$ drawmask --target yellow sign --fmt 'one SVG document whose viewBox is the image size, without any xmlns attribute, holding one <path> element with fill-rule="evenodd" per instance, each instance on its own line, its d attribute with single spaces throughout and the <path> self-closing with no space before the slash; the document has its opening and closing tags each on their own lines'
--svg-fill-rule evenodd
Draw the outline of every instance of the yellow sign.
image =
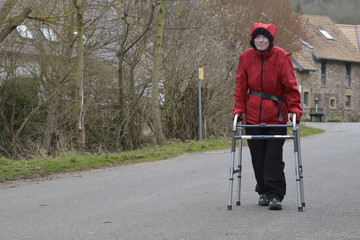
<svg viewBox="0 0 360 240">
<path fill-rule="evenodd" d="M 199 68 L 199 78 L 200 80 L 204 80 L 204 73 L 203 68 Z"/>
</svg>

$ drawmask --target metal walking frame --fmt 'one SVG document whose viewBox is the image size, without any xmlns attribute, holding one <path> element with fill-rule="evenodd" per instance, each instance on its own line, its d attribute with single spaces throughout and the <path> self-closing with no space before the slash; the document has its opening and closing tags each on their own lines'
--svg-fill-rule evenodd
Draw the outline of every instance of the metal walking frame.
<svg viewBox="0 0 360 240">
<path fill-rule="evenodd" d="M 240 197 L 241 193 L 241 183 L 242 161 L 242 140 L 245 139 L 294 139 L 295 170 L 297 187 L 298 212 L 302 212 L 305 205 L 304 193 L 303 176 L 303 168 L 301 159 L 300 138 L 299 126 L 296 122 L 296 115 L 295 113 L 291 114 L 293 119 L 292 124 L 268 125 L 264 123 L 257 125 L 249 125 L 238 123 L 239 113 L 234 116 L 233 129 L 231 155 L 230 175 L 229 182 L 229 197 L 227 210 L 232 210 L 232 204 L 233 186 L 234 176 L 237 172 L 238 176 L 238 198 L 236 203 L 237 207 L 241 205 Z M 243 127 L 257 127 L 261 128 L 270 127 L 283 127 L 287 128 L 291 127 L 293 130 L 293 135 L 242 135 Z M 233 168 L 235 164 L 236 140 L 240 138 L 239 145 L 239 160 L 237 168 Z M 240 133 L 237 135 L 238 131 Z"/>
</svg>

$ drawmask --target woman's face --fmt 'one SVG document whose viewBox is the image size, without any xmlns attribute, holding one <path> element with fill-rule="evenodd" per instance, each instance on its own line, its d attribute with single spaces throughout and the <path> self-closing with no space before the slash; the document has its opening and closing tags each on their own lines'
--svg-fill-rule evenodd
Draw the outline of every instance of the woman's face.
<svg viewBox="0 0 360 240">
<path fill-rule="evenodd" d="M 254 43 L 257 50 L 261 52 L 266 51 L 269 47 L 270 44 L 268 38 L 267 38 L 263 35 L 259 35 L 254 39 Z"/>
</svg>

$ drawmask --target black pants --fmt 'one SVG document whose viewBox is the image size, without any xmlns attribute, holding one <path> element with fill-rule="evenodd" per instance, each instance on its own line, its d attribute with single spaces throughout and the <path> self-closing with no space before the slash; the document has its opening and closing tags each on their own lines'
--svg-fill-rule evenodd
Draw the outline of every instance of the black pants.
<svg viewBox="0 0 360 240">
<path fill-rule="evenodd" d="M 266 194 L 270 198 L 276 197 L 282 200 L 286 193 L 286 183 L 284 171 L 285 164 L 283 161 L 283 147 L 285 139 L 253 139 L 248 141 L 249 148 L 251 154 L 253 167 L 257 183 L 255 191 L 261 194 Z M 280 127 L 272 127 L 270 128 L 246 128 L 246 135 L 286 135 L 288 129 Z"/>
</svg>

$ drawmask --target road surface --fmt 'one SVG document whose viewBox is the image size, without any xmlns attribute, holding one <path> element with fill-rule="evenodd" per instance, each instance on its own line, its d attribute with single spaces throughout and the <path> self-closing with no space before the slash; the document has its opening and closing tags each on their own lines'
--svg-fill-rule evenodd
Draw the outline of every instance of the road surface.
<svg viewBox="0 0 360 240">
<path fill-rule="evenodd" d="M 266 207 L 257 206 L 258 195 L 254 192 L 255 182 L 247 147 L 244 147 L 241 207 L 233 205 L 233 210 L 227 211 L 229 166 L 231 154 L 229 149 L 188 154 L 156 162 L 136 164 L 105 169 L 57 175 L 49 179 L 34 181 L 17 181 L 0 185 L 0 240 L 40 240 L 123 239 L 169 239 L 173 240 L 212 239 L 216 240 L 231 239 L 360 239 L 360 123 L 306 123 L 306 124 L 327 130 L 322 134 L 301 138 L 306 208 L 304 212 L 297 212 L 297 205 L 294 156 L 292 140 L 287 141 L 284 148 L 285 168 L 288 188 L 282 211 L 271 211 Z"/>
</svg>

